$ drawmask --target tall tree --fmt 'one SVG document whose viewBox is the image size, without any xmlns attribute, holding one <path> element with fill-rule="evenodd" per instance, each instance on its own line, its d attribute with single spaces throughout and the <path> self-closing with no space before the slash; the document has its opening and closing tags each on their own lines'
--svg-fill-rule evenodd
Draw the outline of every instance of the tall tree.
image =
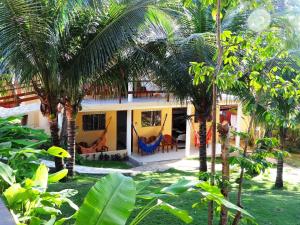
<svg viewBox="0 0 300 225">
<path fill-rule="evenodd" d="M 41 101 L 41 112 L 48 117 L 53 145 L 59 145 L 59 140 L 57 118 L 57 104 L 61 102 L 66 105 L 66 113 L 68 120 L 68 148 L 72 156 L 69 163 L 70 173 L 72 175 L 75 147 L 75 118 L 84 94 L 83 85 L 90 78 L 104 72 L 114 61 L 116 54 L 129 45 L 135 44 L 138 40 L 137 34 L 139 30 L 146 30 L 149 26 L 166 25 L 165 15 L 166 5 L 164 1 L 139 0 L 119 1 L 115 0 L 95 1 L 70 0 L 62 1 L 42 1 L 6 0 L 0 2 L 0 25 L 1 29 L 0 48 L 3 59 L 3 65 L 12 67 L 22 82 L 33 83 L 35 90 Z M 57 168 L 62 167 L 62 162 L 56 161 Z"/>
<path fill-rule="evenodd" d="M 74 174 L 75 152 L 75 119 L 81 106 L 81 102 L 85 94 L 85 86 L 89 83 L 96 83 L 101 86 L 119 82 L 124 82 L 124 71 L 121 69 L 113 74 L 111 72 L 116 64 L 120 65 L 120 55 L 124 58 L 131 57 L 130 48 L 141 42 L 146 43 L 150 40 L 154 40 L 158 38 L 166 32 L 173 30 L 170 17 L 167 13 L 164 1 L 142 1 L 138 0 L 122 1 L 108 0 L 110 1 L 93 2 L 82 8 L 77 9 L 77 15 L 70 19 L 67 32 L 62 33 L 61 41 L 62 57 L 61 58 L 60 69 L 63 82 L 63 101 L 65 106 L 68 128 L 68 150 L 71 156 L 67 164 L 70 176 Z M 152 33 L 152 36 L 147 34 Z"/>
</svg>

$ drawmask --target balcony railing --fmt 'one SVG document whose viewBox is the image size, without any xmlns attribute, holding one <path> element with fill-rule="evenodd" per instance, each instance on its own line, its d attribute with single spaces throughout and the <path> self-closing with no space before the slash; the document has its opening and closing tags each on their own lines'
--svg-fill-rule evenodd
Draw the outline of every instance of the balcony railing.
<svg viewBox="0 0 300 225">
<path fill-rule="evenodd" d="M 38 97 L 35 93 L 32 86 L 16 86 L 8 87 L 9 86 L 2 88 L 0 91 L 0 106 L 8 108 L 18 106 L 20 103 L 34 100 L 38 99 Z"/>
<path fill-rule="evenodd" d="M 133 88 L 129 88 L 124 86 L 104 86 L 90 85 L 88 84 L 83 87 L 86 93 L 85 99 L 108 100 L 116 100 L 120 103 L 131 95 L 132 99 L 144 99 L 142 98 L 151 99 L 166 99 L 166 101 L 170 101 L 170 94 L 163 90 L 159 90 L 159 87 L 155 86 L 150 80 L 139 81 L 131 82 Z M 8 85 L 10 86 L 0 89 L 0 107 L 4 107 L 8 108 L 17 106 L 21 103 L 38 99 L 32 86 L 28 86 Z"/>
</svg>

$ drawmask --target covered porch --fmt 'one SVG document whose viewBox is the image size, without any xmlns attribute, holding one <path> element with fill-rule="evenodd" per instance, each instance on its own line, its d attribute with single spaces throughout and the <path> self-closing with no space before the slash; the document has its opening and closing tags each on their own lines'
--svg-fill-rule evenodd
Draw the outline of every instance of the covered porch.
<svg viewBox="0 0 300 225">
<path fill-rule="evenodd" d="M 132 153 L 129 157 L 129 159 L 133 164 L 138 165 L 143 165 L 152 163 L 157 162 L 167 161 L 184 159 L 185 158 L 198 158 L 199 156 L 199 151 L 196 147 L 191 147 L 188 152 L 187 149 L 178 149 L 177 151 L 174 149 L 169 150 L 169 152 L 163 152 L 161 151 L 153 153 L 155 154 L 142 155 L 138 153 Z M 216 154 L 218 157 L 221 153 L 221 145 L 217 144 Z M 210 157 L 211 155 L 211 145 L 208 145 L 207 152 L 207 156 Z"/>
</svg>

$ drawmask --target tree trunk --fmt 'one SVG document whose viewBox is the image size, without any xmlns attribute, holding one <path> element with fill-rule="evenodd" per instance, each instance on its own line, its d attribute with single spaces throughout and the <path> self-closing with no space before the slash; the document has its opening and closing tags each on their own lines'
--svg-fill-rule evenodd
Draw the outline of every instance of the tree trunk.
<svg viewBox="0 0 300 225">
<path fill-rule="evenodd" d="M 55 146 L 60 146 L 59 135 L 58 133 L 59 131 L 57 117 L 53 118 L 49 118 L 49 124 L 51 136 L 52 141 L 52 145 Z M 58 157 L 54 157 L 55 165 L 55 170 L 58 171 L 62 170 L 64 167 L 63 159 Z"/>
<path fill-rule="evenodd" d="M 64 108 L 63 116 L 62 127 L 60 133 L 60 145 L 64 148 L 66 149 L 67 147 L 67 141 L 68 137 L 67 130 L 67 122 L 66 111 Z"/>
<path fill-rule="evenodd" d="M 74 176 L 75 154 L 76 150 L 75 141 L 76 129 L 76 125 L 75 121 L 77 113 L 77 107 L 76 105 L 72 105 L 69 101 L 66 101 L 65 106 L 67 121 L 67 149 L 70 155 L 70 157 L 67 162 L 68 176 L 70 177 Z"/>
<path fill-rule="evenodd" d="M 216 130 L 217 114 L 216 112 L 217 108 L 217 88 L 216 83 L 217 77 L 221 69 L 223 58 L 223 49 L 221 41 L 221 0 L 217 0 L 216 24 L 216 41 L 218 53 L 217 54 L 217 63 L 212 81 L 212 98 L 213 96 L 212 105 L 212 142 L 211 163 L 211 174 L 210 185 L 214 186 L 215 184 L 215 167 L 216 147 L 216 136 L 217 128 Z M 208 206 L 208 225 L 212 225 L 213 224 L 214 212 L 214 206 L 213 201 L 209 201 Z"/>
<path fill-rule="evenodd" d="M 239 179 L 238 193 L 237 196 L 237 206 L 240 206 L 238 207 L 243 208 L 241 201 L 242 194 L 242 190 L 244 174 L 244 169 L 242 166 Z M 232 223 L 232 225 L 238 225 L 241 218 L 241 212 L 239 211 L 237 211 L 235 215 L 234 219 Z M 244 148 L 243 151 L 243 157 L 246 157 L 248 147 L 249 143 L 249 136 L 246 137 Z M 247 132 L 249 135 L 250 133 L 250 131 L 254 122 L 254 120 L 255 112 L 253 112 L 250 120 L 249 125 Z M 255 108 L 257 107 L 257 103 L 256 101 Z"/>
<path fill-rule="evenodd" d="M 280 189 L 283 188 L 283 157 L 281 156 L 279 156 L 277 160 L 277 174 L 276 178 L 275 187 L 276 188 Z"/>
<path fill-rule="evenodd" d="M 228 151 L 230 136 L 229 124 L 227 122 L 226 124 L 222 124 L 219 128 L 219 132 L 221 137 L 222 143 L 221 155 L 222 159 L 222 177 L 221 192 L 226 200 L 228 200 L 229 188 L 229 180 L 230 176 L 229 163 L 229 149 Z M 220 225 L 227 225 L 228 221 L 228 209 L 223 205 L 221 206 L 220 221 Z"/>
<path fill-rule="evenodd" d="M 75 119 L 73 118 L 68 118 L 67 123 L 67 138 L 68 136 L 67 143 L 67 148 L 69 153 L 71 157 L 69 158 L 67 162 L 68 176 L 72 177 L 73 176 L 74 176 L 75 155 L 76 150 L 75 147 L 75 140 L 76 128 Z"/>
<path fill-rule="evenodd" d="M 283 165 L 284 161 L 283 158 L 283 154 L 279 154 L 278 158 L 277 159 L 277 174 L 275 184 L 275 188 L 281 189 L 282 187 L 283 189 Z M 281 150 L 284 151 L 285 147 L 285 146 L 286 128 L 280 128 L 280 138 Z"/>
<path fill-rule="evenodd" d="M 200 140 L 199 153 L 199 157 L 200 165 L 199 170 L 200 174 L 203 172 L 207 172 L 207 159 L 206 142 L 206 119 L 202 118 L 199 121 L 199 136 Z"/>
</svg>

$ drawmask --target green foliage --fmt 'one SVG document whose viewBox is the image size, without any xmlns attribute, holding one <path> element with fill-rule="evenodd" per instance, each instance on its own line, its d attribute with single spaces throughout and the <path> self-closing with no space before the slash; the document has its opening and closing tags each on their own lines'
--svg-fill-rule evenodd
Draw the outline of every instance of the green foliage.
<svg viewBox="0 0 300 225">
<path fill-rule="evenodd" d="M 267 160 L 270 156 L 271 157 L 277 156 L 278 152 L 282 152 L 277 149 L 279 147 L 279 143 L 278 139 L 274 138 L 261 138 L 256 141 L 254 148 L 251 153 L 244 155 L 241 150 L 241 149 L 232 148 L 232 150 L 236 150 L 237 152 L 237 156 L 231 156 L 229 160 L 230 164 L 233 165 L 239 165 L 239 167 L 244 168 L 246 172 L 247 175 L 251 178 L 256 176 L 264 172 L 266 169 L 271 167 L 273 165 Z"/>
<path fill-rule="evenodd" d="M 103 178 L 94 185 L 88 193 L 79 211 L 77 216 L 76 225 L 116 225 L 121 225 L 126 223 L 126 221 L 134 207 L 136 194 L 136 190 L 134 182 L 131 178 L 124 176 L 120 174 L 112 174 Z"/>
<path fill-rule="evenodd" d="M 70 156 L 70 154 L 62 148 L 55 146 L 50 147 L 47 151 L 47 153 L 53 156 L 58 157 L 65 158 L 69 158 Z"/>
<path fill-rule="evenodd" d="M 22 126 L 21 127 L 19 117 L 10 117 L 8 118 L 0 118 L 0 159 L 2 158 L 15 172 L 16 179 L 19 181 L 27 177 L 32 177 L 36 171 L 39 165 L 39 157 L 42 156 L 49 155 L 64 158 L 69 158 L 69 153 L 63 149 L 58 147 L 51 147 L 46 151 L 42 149 L 36 149 L 48 142 L 48 135 L 43 132 L 45 131 L 32 129 L 28 127 Z"/>
<path fill-rule="evenodd" d="M 15 178 L 13 174 L 14 173 L 13 171 L 8 165 L 1 162 L 0 163 L 0 176 L 2 180 L 6 182 L 10 185 L 11 185 L 15 182 Z"/>
<path fill-rule="evenodd" d="M 89 224 L 93 225 L 100 224 L 124 224 L 126 223 L 132 225 L 138 224 L 148 216 L 152 212 L 159 210 L 172 214 L 185 223 L 191 223 L 193 219 L 192 218 L 187 211 L 178 208 L 166 202 L 168 198 L 176 197 L 186 192 L 194 192 L 200 194 L 202 197 L 202 203 L 211 200 L 215 201 L 219 205 L 226 205 L 229 209 L 241 211 L 246 217 L 252 218 L 251 215 L 242 209 L 225 200 L 219 189 L 217 187 L 211 186 L 207 182 L 199 183 L 199 181 L 189 180 L 183 178 L 167 187 L 161 188 L 150 192 L 145 190 L 151 183 L 150 179 L 138 182 L 134 182 L 132 178 L 124 176 L 120 174 L 111 174 L 104 177 L 93 186 L 88 193 L 78 213 L 77 217 L 76 224 Z M 139 208 L 139 211 L 132 221 L 127 221 L 129 216 L 135 205 L 136 198 L 146 200 L 147 204 Z M 85 218 L 91 218 L 88 220 Z"/>
<path fill-rule="evenodd" d="M 60 208 L 65 204 L 67 204 L 75 210 L 79 208 L 68 198 L 77 193 L 75 190 L 66 190 L 59 192 L 47 192 L 48 180 L 48 168 L 43 164 L 41 164 L 36 171 L 32 178 L 27 178 L 19 183 L 14 183 L 9 186 L 3 193 L 4 198 L 6 201 L 8 206 L 16 219 L 18 224 L 47 224 L 50 220 L 54 222 L 56 221 L 56 217 L 61 214 Z"/>
<path fill-rule="evenodd" d="M 21 126 L 20 124 L 21 120 L 20 121 L 21 117 L 11 117 L 7 118 L 0 118 L 0 141 L 1 143 L 6 142 L 11 143 L 11 147 L 22 147 L 26 146 L 31 147 L 35 147 L 47 142 L 49 137 L 48 136 L 43 130 L 38 130 L 29 128 L 25 126 Z"/>
<path fill-rule="evenodd" d="M 60 208 L 63 204 L 67 204 L 77 210 L 77 206 L 67 198 L 77 193 L 73 190 L 65 190 L 57 193 L 51 192 L 47 192 L 48 183 L 52 183 L 57 182 L 66 176 L 68 171 L 64 170 L 48 175 L 48 169 L 45 165 L 40 163 L 39 157 L 43 155 L 50 155 L 64 158 L 69 156 L 67 152 L 61 148 L 53 147 L 49 148 L 48 151 L 35 149 L 34 147 L 38 147 L 42 144 L 48 141 L 48 137 L 42 130 L 34 130 L 20 125 L 18 118 L 13 117 L 0 120 L 0 191 L 18 224 L 49 224 L 50 221 L 55 222 L 57 217 L 61 214 Z"/>
</svg>

